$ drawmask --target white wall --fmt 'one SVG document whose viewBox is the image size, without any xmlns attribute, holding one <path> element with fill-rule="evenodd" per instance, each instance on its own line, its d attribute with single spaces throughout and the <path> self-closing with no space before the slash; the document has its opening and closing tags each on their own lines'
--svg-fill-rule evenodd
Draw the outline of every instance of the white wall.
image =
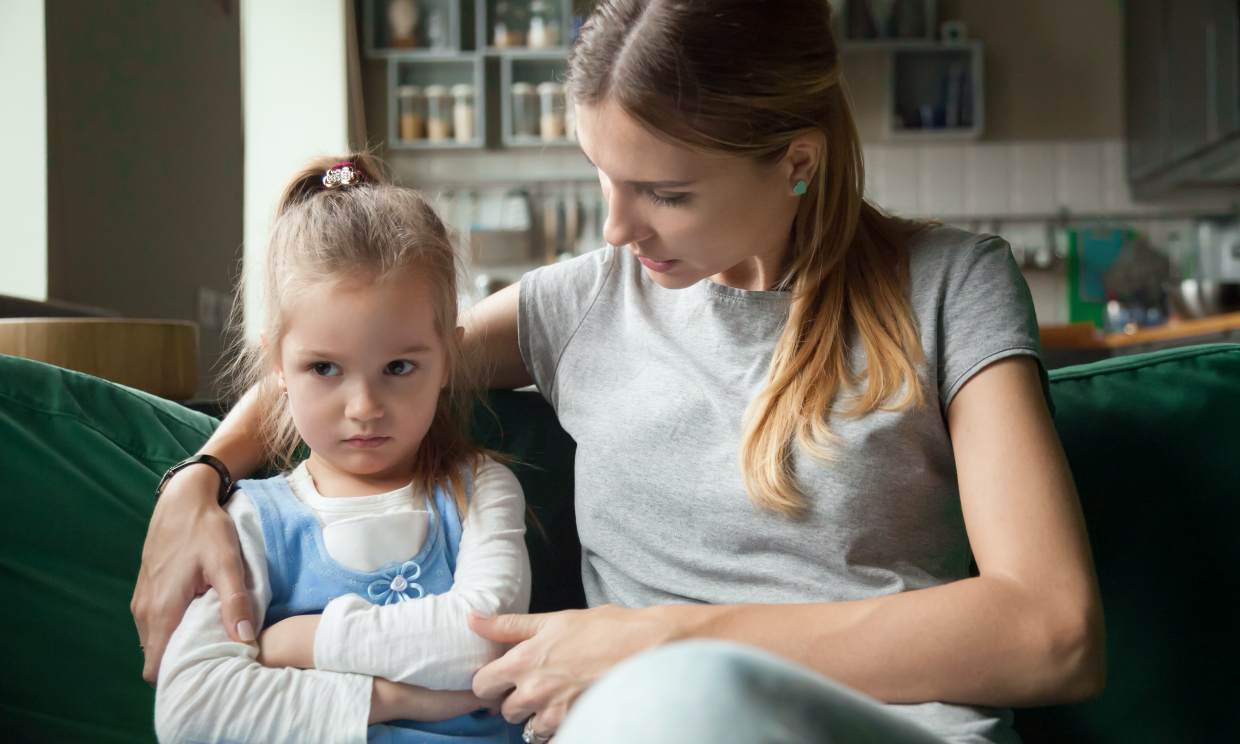
<svg viewBox="0 0 1240 744">
<path fill-rule="evenodd" d="M 0 178 L 0 293 L 41 301 L 47 299 L 47 139 L 44 0 L 21 0 L 0 3 L 0 68 L 7 72 L 0 76 L 0 101 L 4 102 L 4 114 L 0 118 L 0 145 L 5 153 L 4 176 Z"/>
<path fill-rule="evenodd" d="M 241 21 L 245 164 L 244 235 L 246 333 L 256 334 L 261 311 L 261 273 L 271 218 L 288 177 L 312 157 L 346 152 L 348 142 L 346 41 L 348 33 L 345 0 L 243 0 Z"/>
</svg>

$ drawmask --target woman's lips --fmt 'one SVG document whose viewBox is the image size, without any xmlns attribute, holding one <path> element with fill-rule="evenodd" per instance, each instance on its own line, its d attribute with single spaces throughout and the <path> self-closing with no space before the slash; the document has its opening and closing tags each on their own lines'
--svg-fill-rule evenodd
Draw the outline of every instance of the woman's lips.
<svg viewBox="0 0 1240 744">
<path fill-rule="evenodd" d="M 392 438 L 385 436 L 374 436 L 370 437 L 353 437 L 345 440 L 345 444 L 352 447 L 364 449 L 378 447 L 390 440 Z"/>
<path fill-rule="evenodd" d="M 664 273 L 670 271 L 679 261 L 674 259 L 665 261 L 658 261 L 645 257 L 638 256 L 638 260 L 647 268 L 658 273 Z"/>
</svg>

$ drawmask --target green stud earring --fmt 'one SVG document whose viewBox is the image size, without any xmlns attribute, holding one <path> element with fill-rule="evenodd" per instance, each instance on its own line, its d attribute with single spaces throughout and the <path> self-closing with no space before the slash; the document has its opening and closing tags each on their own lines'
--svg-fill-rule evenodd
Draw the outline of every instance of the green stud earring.
<svg viewBox="0 0 1240 744">
<path fill-rule="evenodd" d="M 801 179 L 796 182 L 793 189 L 793 194 L 797 196 L 802 196 L 806 194 L 809 186 L 805 180 Z"/>
</svg>

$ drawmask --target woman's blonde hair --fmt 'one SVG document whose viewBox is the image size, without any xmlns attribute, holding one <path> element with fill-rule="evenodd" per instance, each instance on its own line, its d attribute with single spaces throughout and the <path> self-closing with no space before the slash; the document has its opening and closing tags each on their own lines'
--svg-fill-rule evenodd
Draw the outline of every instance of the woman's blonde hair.
<svg viewBox="0 0 1240 744">
<path fill-rule="evenodd" d="M 470 377 L 472 365 L 465 364 L 456 331 L 458 259 L 450 233 L 426 199 L 415 190 L 391 185 L 379 161 L 365 152 L 313 160 L 292 178 L 279 201 L 264 266 L 262 341 L 248 341 L 238 333 L 238 351 L 227 372 L 236 394 L 255 387 L 260 415 L 260 434 L 266 457 L 283 469 L 292 468 L 302 441 L 274 373 L 291 301 L 313 288 L 344 281 L 379 283 L 413 275 L 422 276 L 432 295 L 434 329 L 444 346 L 450 382 L 440 394 L 434 417 L 415 457 L 411 479 L 430 493 L 437 484 L 450 486 L 462 515 L 466 513 L 462 467 L 477 465 L 482 451 L 468 436 L 476 387 Z M 349 163 L 361 181 L 327 189 L 323 180 L 327 170 L 341 163 Z M 239 301 L 234 303 L 233 328 L 239 330 Z"/>
<path fill-rule="evenodd" d="M 794 517 L 807 508 L 793 468 L 794 442 L 817 458 L 830 459 L 837 438 L 828 424 L 837 399 L 845 392 L 852 400 L 837 413 L 856 418 L 877 410 L 897 410 L 923 404 L 926 396 L 917 372 L 925 359 L 908 297 L 908 240 L 926 225 L 887 216 L 863 198 L 864 180 L 861 146 L 839 68 L 838 50 L 832 35 L 830 5 L 824 0 L 783 0 L 774 4 L 743 0 L 600 0 L 584 25 L 569 60 L 569 91 L 575 101 L 592 106 L 611 101 L 662 139 L 698 150 L 745 156 L 773 164 L 784 155 L 793 139 L 808 132 L 820 134 L 826 143 L 822 159 L 803 196 L 789 236 L 791 248 L 779 288 L 792 291 L 790 314 L 773 353 L 767 386 L 748 406 L 740 454 L 741 469 L 750 498 L 758 505 Z M 866 367 L 858 373 L 849 363 L 849 334 L 854 331 L 865 353 Z"/>
</svg>

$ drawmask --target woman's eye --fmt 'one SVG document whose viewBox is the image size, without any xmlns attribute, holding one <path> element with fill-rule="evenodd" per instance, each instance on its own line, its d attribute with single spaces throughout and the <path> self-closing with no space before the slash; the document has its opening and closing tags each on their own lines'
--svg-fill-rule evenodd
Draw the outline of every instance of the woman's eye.
<svg viewBox="0 0 1240 744">
<path fill-rule="evenodd" d="M 686 203 L 688 199 L 688 195 L 683 193 L 674 195 L 661 195 L 651 191 L 646 193 L 651 200 L 656 205 L 673 207 L 682 205 Z"/>
<path fill-rule="evenodd" d="M 339 376 L 340 372 L 338 365 L 330 362 L 316 362 L 310 365 L 310 369 L 317 375 L 323 377 L 330 377 Z"/>
<path fill-rule="evenodd" d="M 410 374 L 416 369 L 416 365 L 412 362 L 408 360 L 396 360 L 389 363 L 386 368 L 386 373 L 390 375 L 399 376 L 404 376 Z"/>
</svg>

